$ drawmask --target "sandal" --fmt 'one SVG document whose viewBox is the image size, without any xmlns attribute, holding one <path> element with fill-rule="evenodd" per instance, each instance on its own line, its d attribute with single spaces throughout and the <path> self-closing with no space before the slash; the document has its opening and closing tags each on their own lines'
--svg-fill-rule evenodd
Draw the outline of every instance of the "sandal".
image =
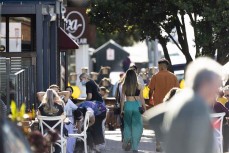
<svg viewBox="0 0 229 153">
<path fill-rule="evenodd" d="M 126 151 L 130 151 L 131 147 L 131 146 L 130 142 L 127 143 L 123 142 L 122 146 L 122 150 L 123 149 Z"/>
</svg>

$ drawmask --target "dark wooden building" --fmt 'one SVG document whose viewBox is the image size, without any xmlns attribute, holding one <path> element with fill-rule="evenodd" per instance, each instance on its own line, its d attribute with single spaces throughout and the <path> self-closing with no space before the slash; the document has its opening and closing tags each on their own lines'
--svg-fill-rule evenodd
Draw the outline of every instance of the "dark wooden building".
<svg viewBox="0 0 229 153">
<path fill-rule="evenodd" d="M 99 72 L 101 67 L 104 66 L 108 66 L 110 67 L 110 71 L 123 71 L 122 65 L 124 60 L 128 58 L 129 54 L 129 53 L 124 50 L 121 46 L 114 41 L 112 40 L 110 40 L 95 50 L 92 56 L 92 58 L 95 58 L 94 69 L 94 71 Z"/>
</svg>

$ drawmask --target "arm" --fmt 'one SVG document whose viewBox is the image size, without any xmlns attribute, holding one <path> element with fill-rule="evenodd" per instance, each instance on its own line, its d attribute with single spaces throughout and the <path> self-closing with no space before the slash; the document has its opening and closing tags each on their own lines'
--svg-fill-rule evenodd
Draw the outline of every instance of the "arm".
<svg viewBox="0 0 229 153">
<path fill-rule="evenodd" d="M 87 95 L 86 100 L 90 101 L 92 98 L 92 93 L 87 93 Z"/>
<path fill-rule="evenodd" d="M 87 95 L 86 100 L 90 101 L 92 98 L 92 89 L 93 91 L 91 82 L 87 82 L 86 85 L 86 93 Z"/>
<path fill-rule="evenodd" d="M 68 99 L 69 102 L 70 100 L 70 108 L 72 108 L 72 110 L 76 110 L 78 107 L 78 106 L 74 104 L 71 100 L 72 99 Z"/>
<path fill-rule="evenodd" d="M 45 92 L 41 91 L 43 92 L 37 92 L 37 97 L 40 102 L 42 102 L 43 98 L 45 94 Z"/>
<path fill-rule="evenodd" d="M 122 89 L 122 94 L 120 95 L 121 97 L 120 107 L 121 109 L 121 116 L 123 112 L 124 114 L 124 106 L 125 96 L 125 92 L 123 87 Z"/>
<path fill-rule="evenodd" d="M 175 87 L 181 88 L 180 87 L 180 85 L 178 80 L 176 76 L 175 77 Z"/>
<path fill-rule="evenodd" d="M 152 95 L 155 89 L 156 76 L 154 75 L 151 79 L 149 85 L 148 86 L 150 90 L 149 91 L 149 99 L 153 98 L 152 97 Z"/>
<path fill-rule="evenodd" d="M 225 112 L 225 114 L 226 112 L 225 117 L 229 117 L 229 110 L 220 103 L 218 102 L 217 101 L 214 108 L 216 113 L 217 113 Z"/>
<path fill-rule="evenodd" d="M 82 131 L 81 126 L 82 128 L 82 120 L 78 121 L 76 121 L 76 123 L 77 133 L 81 133 Z"/>
<path fill-rule="evenodd" d="M 89 127 L 95 123 L 95 116 L 93 114 L 91 117 L 90 115 L 89 122 Z"/>
<path fill-rule="evenodd" d="M 145 100 L 143 96 L 143 88 L 141 86 L 140 93 L 140 99 L 142 106 L 144 109 L 145 111 L 146 109 Z"/>
<path fill-rule="evenodd" d="M 70 97 L 70 92 L 68 91 L 61 91 L 63 92 L 58 92 L 58 95 L 61 96 L 59 97 L 64 96 L 64 101 L 66 102 Z"/>
</svg>

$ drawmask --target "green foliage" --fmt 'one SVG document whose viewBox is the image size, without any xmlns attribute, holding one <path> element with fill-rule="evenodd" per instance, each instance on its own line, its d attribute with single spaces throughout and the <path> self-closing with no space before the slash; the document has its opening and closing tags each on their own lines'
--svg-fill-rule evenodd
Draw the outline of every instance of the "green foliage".
<svg viewBox="0 0 229 153">
<path fill-rule="evenodd" d="M 217 49 L 218 53 L 217 60 L 223 64 L 229 60 L 229 54 L 228 50 L 229 44 L 229 0 L 150 0 L 117 0 L 113 1 L 109 0 L 93 0 L 88 11 L 92 21 L 97 27 L 100 32 L 107 34 L 108 33 L 113 36 L 118 36 L 115 38 L 122 40 L 121 42 L 125 42 L 123 38 L 131 38 L 130 40 L 144 39 L 150 37 L 152 39 L 158 38 L 160 43 L 164 45 L 163 49 L 166 54 L 166 44 L 169 39 L 173 41 L 185 56 L 187 61 L 188 62 L 192 61 L 188 47 L 187 37 L 186 28 L 185 17 L 189 17 L 192 26 L 194 30 L 194 38 L 196 49 L 196 56 L 203 56 L 205 55 L 213 57 Z M 172 35 L 174 28 L 179 40 L 175 40 Z M 164 36 L 164 32 L 168 33 Z M 119 38 L 118 35 L 122 35 Z"/>
</svg>

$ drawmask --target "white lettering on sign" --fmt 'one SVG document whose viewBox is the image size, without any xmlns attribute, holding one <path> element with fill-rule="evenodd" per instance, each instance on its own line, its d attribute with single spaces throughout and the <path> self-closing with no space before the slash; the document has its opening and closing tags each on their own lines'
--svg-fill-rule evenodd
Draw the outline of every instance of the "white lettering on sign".
<svg viewBox="0 0 229 153">
<path fill-rule="evenodd" d="M 87 44 L 87 38 L 82 38 L 74 40 L 78 43 L 76 44 Z"/>
<path fill-rule="evenodd" d="M 66 19 L 65 18 L 66 31 L 71 38 L 75 40 L 81 37 L 83 34 L 85 30 L 85 21 L 83 16 L 80 12 L 76 11 L 71 11 L 71 12 L 67 14 Z"/>
<path fill-rule="evenodd" d="M 106 59 L 109 60 L 115 60 L 115 50 L 110 48 L 109 47 L 106 51 Z"/>
</svg>

